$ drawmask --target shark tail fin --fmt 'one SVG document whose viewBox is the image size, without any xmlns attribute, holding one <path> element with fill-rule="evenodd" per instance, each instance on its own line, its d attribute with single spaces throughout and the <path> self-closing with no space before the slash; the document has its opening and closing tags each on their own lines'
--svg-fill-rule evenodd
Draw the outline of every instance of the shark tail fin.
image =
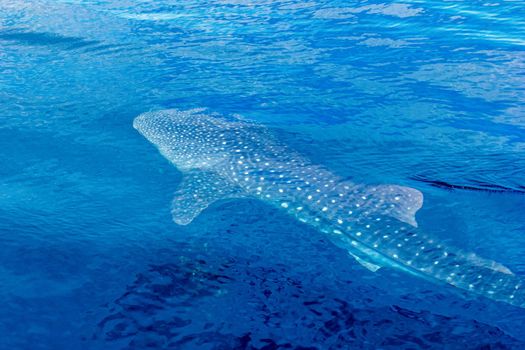
<svg viewBox="0 0 525 350">
<path fill-rule="evenodd" d="M 204 210 L 214 202 L 230 198 L 239 198 L 245 196 L 241 189 L 214 172 L 195 170 L 184 174 L 182 181 L 173 199 L 171 211 L 174 222 L 180 225 L 186 225 L 190 223 Z"/>
</svg>

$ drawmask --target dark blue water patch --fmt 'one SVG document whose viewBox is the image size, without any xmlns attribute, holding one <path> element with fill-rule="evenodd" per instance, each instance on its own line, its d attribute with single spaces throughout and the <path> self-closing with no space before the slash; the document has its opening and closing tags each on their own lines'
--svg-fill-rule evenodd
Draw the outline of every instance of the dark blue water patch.
<svg viewBox="0 0 525 350">
<path fill-rule="evenodd" d="M 125 287 L 103 310 L 94 338 L 107 348 L 124 349 L 138 349 L 147 345 L 159 348 L 237 348 L 241 349 L 282 348 L 308 348 L 323 349 L 348 348 L 349 344 L 364 349 L 389 348 L 413 349 L 424 348 L 459 348 L 476 349 L 483 346 L 505 349 L 518 348 L 523 344 L 495 325 L 489 325 L 482 315 L 492 312 L 483 305 L 485 301 L 464 301 L 460 295 L 452 295 L 436 286 L 422 292 L 421 287 L 387 271 L 376 277 L 358 265 L 343 251 L 324 241 L 322 235 L 305 228 L 301 230 L 275 212 L 254 203 L 231 201 L 210 208 L 192 224 L 177 234 L 177 241 L 193 242 L 191 252 L 179 253 L 168 240 L 158 262 L 146 269 L 137 271 L 136 280 Z M 398 300 L 380 290 L 389 287 L 397 291 L 402 283 L 410 283 L 410 291 Z M 449 312 L 457 307 L 460 312 Z"/>
<path fill-rule="evenodd" d="M 477 131 L 487 133 L 487 132 L 495 136 L 505 137 L 508 138 L 514 142 L 518 142 L 522 143 L 525 142 L 525 129 L 521 127 L 514 125 L 493 122 L 489 120 L 477 118 L 470 119 L 465 119 L 453 121 L 450 125 L 458 129 L 463 129 Z"/>
<path fill-rule="evenodd" d="M 59 46 L 65 49 L 75 49 L 98 44 L 100 43 L 99 41 L 89 40 L 79 37 L 69 37 L 53 33 L 21 31 L 10 30 L 0 32 L 0 40 L 11 41 L 24 45 L 35 46 Z"/>
<path fill-rule="evenodd" d="M 352 292 L 366 294 L 366 290 L 355 290 L 349 285 L 347 290 L 337 291 L 326 289 L 313 281 L 295 276 L 284 266 L 269 265 L 248 260 L 226 258 L 218 265 L 189 256 L 181 258 L 176 262 L 153 266 L 137 275 L 136 279 L 107 309 L 108 315 L 100 321 L 95 337 L 100 338 L 123 349 L 163 348 L 194 349 L 341 349 L 349 348 L 370 349 L 516 349 L 524 345 L 499 329 L 468 318 L 442 316 L 426 311 L 414 311 L 398 306 L 373 308 L 352 298 Z"/>
<path fill-rule="evenodd" d="M 499 113 L 512 104 L 507 101 L 498 101 L 488 100 L 484 98 L 475 96 L 468 96 L 463 91 L 440 85 L 436 83 L 424 81 L 411 81 L 407 84 L 419 96 L 429 101 L 433 101 L 441 103 L 447 106 L 457 117 L 461 117 L 461 119 L 452 118 L 449 122 L 453 127 L 457 122 L 459 126 L 468 117 L 474 120 L 482 116 L 486 116 L 488 111 L 492 114 Z M 438 71 L 435 75 L 439 75 Z"/>
<path fill-rule="evenodd" d="M 462 183 L 450 183 L 445 181 L 426 178 L 425 176 L 413 176 L 412 179 L 414 180 L 423 182 L 435 187 L 440 188 L 451 190 L 460 190 L 479 191 L 483 191 L 495 193 L 506 193 L 525 194 L 525 186 L 518 185 L 517 187 L 513 188 L 481 181 L 472 180 L 468 183 L 460 184 Z"/>
</svg>

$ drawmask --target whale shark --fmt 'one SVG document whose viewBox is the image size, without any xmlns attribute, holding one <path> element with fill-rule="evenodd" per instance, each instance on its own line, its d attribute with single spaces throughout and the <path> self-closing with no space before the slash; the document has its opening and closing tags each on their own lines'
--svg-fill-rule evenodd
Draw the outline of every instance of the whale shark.
<svg viewBox="0 0 525 350">
<path fill-rule="evenodd" d="M 345 250 L 359 263 L 373 272 L 386 266 L 438 283 L 450 285 L 468 292 L 525 308 L 525 287 L 521 278 L 502 264 L 444 243 L 418 228 L 416 214 L 423 204 L 423 194 L 418 190 L 410 187 L 392 184 L 358 184 L 339 176 L 322 166 L 315 164 L 283 143 L 265 126 L 237 115 L 223 115 L 202 109 L 182 110 L 171 109 L 143 113 L 134 119 L 133 127 L 155 146 L 184 176 L 174 196 L 171 209 L 174 222 L 180 225 L 188 225 L 204 210 L 216 201 L 239 198 L 255 198 L 281 210 L 303 223 L 311 226 L 324 234 L 337 246 Z"/>
</svg>

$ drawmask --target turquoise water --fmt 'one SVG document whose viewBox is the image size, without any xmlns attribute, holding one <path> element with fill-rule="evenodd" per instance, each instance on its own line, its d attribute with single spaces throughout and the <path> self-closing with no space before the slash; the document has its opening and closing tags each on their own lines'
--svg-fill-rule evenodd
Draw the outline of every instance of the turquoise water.
<svg viewBox="0 0 525 350">
<path fill-rule="evenodd" d="M 499 262 L 525 279 L 525 26 L 525 2 L 429 1 L 376 2 L 310 1 L 0 1 L 0 269 L 0 349 L 8 349 L 440 349 L 525 349 L 525 310 L 385 268 L 374 273 L 364 268 L 319 232 L 258 201 L 246 199 L 215 202 L 187 227 L 174 224 L 169 208 L 182 174 L 131 127 L 135 117 L 143 112 L 166 109 L 208 108 L 210 113 L 236 114 L 265 125 L 286 145 L 338 175 L 357 183 L 402 185 L 418 189 L 424 194 L 424 205 L 417 215 L 420 229 L 432 233 L 442 241 Z"/>
</svg>

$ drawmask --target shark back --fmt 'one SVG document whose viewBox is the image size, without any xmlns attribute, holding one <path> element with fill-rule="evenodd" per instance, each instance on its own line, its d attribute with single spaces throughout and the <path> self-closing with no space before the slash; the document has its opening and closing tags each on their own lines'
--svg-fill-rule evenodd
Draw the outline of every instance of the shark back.
<svg viewBox="0 0 525 350">
<path fill-rule="evenodd" d="M 158 148 L 160 152 L 185 175 L 172 203 L 172 214 L 175 222 L 182 225 L 188 224 L 213 202 L 230 198 L 257 198 L 286 212 L 297 219 L 322 231 L 337 245 L 344 248 L 364 266 L 373 271 L 383 266 L 388 265 L 431 280 L 446 283 L 471 292 L 525 308 L 525 299 L 521 279 L 504 266 L 495 262 L 444 244 L 418 230 L 415 215 L 423 203 L 423 193 L 410 187 L 384 184 L 372 186 L 352 183 L 315 164 L 283 144 L 265 127 L 236 116 L 224 116 L 204 113 L 201 109 L 188 111 L 168 110 L 144 113 L 135 119 L 134 127 Z"/>
</svg>

